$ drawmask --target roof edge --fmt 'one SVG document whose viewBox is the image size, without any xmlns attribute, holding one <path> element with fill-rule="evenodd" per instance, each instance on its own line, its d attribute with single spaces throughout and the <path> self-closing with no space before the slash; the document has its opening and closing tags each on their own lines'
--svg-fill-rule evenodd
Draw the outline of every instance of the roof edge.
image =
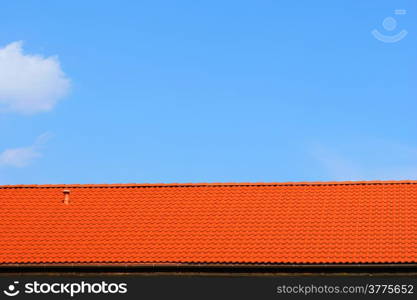
<svg viewBox="0 0 417 300">
<path fill-rule="evenodd" d="M 417 184 L 417 180 L 376 180 L 372 181 L 339 181 L 291 182 L 244 182 L 240 183 L 236 182 L 232 182 L 194 183 L 127 183 L 105 184 L 40 184 L 24 185 L 26 184 L 18 185 L 0 185 L 0 189 L 9 189 L 26 188 L 30 189 L 37 188 L 148 188 L 152 187 L 156 188 L 185 187 L 229 187 L 238 186 L 238 187 L 247 186 L 321 186 L 356 185 L 390 185 L 413 184 Z"/>
<path fill-rule="evenodd" d="M 373 266 L 401 266 L 405 267 L 412 266 L 417 268 L 417 261 L 413 260 L 405 262 L 385 261 L 365 262 L 367 261 L 347 262 L 302 262 L 298 263 L 294 262 L 231 262 L 224 261 L 214 262 L 130 262 L 126 261 L 122 262 L 56 262 L 24 263 L 0 263 L 0 269 L 14 267 L 21 268 L 43 267 L 41 268 L 72 267 L 222 267 L 226 266 L 235 267 L 295 267 L 293 268 L 302 267 L 320 267 L 324 266 L 331 267 L 350 266 L 350 267 Z"/>
<path fill-rule="evenodd" d="M 11 274 L 44 274 L 62 276 L 60 275 L 69 273 L 96 274 L 117 274 L 121 275 L 138 274 L 168 275 L 172 274 L 179 275 L 190 275 L 190 274 L 202 276 L 209 275 L 241 274 L 245 276 L 258 274 L 263 276 L 276 275 L 289 275 L 293 274 L 304 275 L 324 274 L 335 275 L 358 275 L 383 274 L 390 275 L 394 274 L 403 275 L 417 274 L 417 263 L 387 263 L 337 264 L 327 263 L 325 264 L 229 264 L 171 264 L 167 265 L 157 264 L 87 264 L 45 265 L 0 265 L 0 276 Z"/>
</svg>

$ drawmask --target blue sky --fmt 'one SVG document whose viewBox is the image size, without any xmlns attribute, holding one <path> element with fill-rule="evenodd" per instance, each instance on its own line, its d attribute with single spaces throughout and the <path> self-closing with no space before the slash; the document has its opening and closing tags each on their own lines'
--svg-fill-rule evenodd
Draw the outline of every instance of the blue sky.
<svg viewBox="0 0 417 300">
<path fill-rule="evenodd" d="M 413 1 L 261 1 L 154 1 L 9 1 L 2 3 L 0 14 L 0 52 L 0 68 L 0 133 L 0 184 L 174 182 L 242 182 L 417 179 L 417 3 Z M 375 29 L 389 38 L 406 29 L 407 35 L 394 44 L 376 39 L 370 32 Z M 405 14 L 395 14 L 396 9 L 406 10 Z"/>
</svg>

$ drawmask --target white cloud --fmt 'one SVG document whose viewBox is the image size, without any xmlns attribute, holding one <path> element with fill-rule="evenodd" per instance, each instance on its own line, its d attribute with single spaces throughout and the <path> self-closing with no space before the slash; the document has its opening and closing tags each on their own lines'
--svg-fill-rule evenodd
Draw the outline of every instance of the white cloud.
<svg viewBox="0 0 417 300">
<path fill-rule="evenodd" d="M 323 172 L 328 180 L 413 180 L 417 179 L 417 149 L 415 146 L 405 145 L 391 141 L 377 140 L 359 143 L 350 149 L 350 153 L 340 149 L 328 147 L 318 144 L 312 147 L 311 152 L 312 156 L 321 167 Z"/>
<path fill-rule="evenodd" d="M 57 57 L 44 57 L 40 55 L 32 55 L 24 54 L 22 48 L 22 42 L 14 42 L 0 49 L 0 111 L 15 112 L 26 114 L 32 114 L 51 110 L 55 106 L 57 102 L 67 94 L 70 86 L 70 81 L 61 69 L 60 63 Z"/>
<path fill-rule="evenodd" d="M 328 148 L 321 146 L 315 146 L 312 152 L 313 157 L 319 162 L 321 166 L 324 170 L 327 176 L 329 176 L 329 180 L 363 180 L 363 169 L 354 162 L 336 153 Z"/>
<path fill-rule="evenodd" d="M 27 166 L 32 163 L 35 159 L 40 158 L 42 155 L 40 151 L 42 147 L 47 141 L 51 136 L 49 133 L 44 133 L 37 138 L 33 145 L 25 147 L 15 148 L 11 149 L 7 149 L 0 154 L 0 166 L 4 166 L 19 167 L 19 168 Z"/>
</svg>

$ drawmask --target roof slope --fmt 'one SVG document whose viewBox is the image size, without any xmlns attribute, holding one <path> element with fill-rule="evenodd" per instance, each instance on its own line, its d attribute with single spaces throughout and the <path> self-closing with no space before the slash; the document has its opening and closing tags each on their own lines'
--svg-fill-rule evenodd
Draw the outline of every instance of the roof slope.
<svg viewBox="0 0 417 300">
<path fill-rule="evenodd" d="M 396 263 L 417 262 L 417 181 L 395 182 L 288 183 L 231 184 L 87 185 L 0 186 L 0 264 L 29 263 L 285 263 Z M 71 191 L 69 204 L 63 204 L 64 188 Z"/>
</svg>

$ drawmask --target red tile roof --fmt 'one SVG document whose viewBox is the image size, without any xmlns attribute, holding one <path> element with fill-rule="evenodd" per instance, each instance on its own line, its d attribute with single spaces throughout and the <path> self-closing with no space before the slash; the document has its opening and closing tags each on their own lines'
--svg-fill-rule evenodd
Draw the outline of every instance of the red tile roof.
<svg viewBox="0 0 417 300">
<path fill-rule="evenodd" d="M 417 263 L 417 181 L 400 181 L 396 182 L 362 182 L 223 184 L 157 184 L 0 186 L 0 264 L 45 263 L 149 263 L 160 264 L 183 263 L 393 263 Z M 69 204 L 64 204 L 64 190 L 70 190 Z"/>
</svg>

